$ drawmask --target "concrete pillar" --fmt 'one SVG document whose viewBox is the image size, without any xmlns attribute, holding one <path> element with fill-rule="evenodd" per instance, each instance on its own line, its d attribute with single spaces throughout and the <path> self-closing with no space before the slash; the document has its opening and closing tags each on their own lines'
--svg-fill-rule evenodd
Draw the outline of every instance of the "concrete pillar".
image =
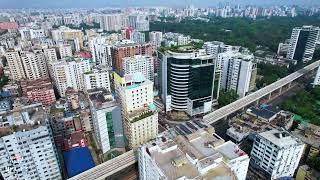
<svg viewBox="0 0 320 180">
<path fill-rule="evenodd" d="M 260 105 L 259 104 L 259 100 L 256 101 L 256 106 Z"/>
<path fill-rule="evenodd" d="M 283 93 L 282 92 L 282 87 L 280 87 L 279 90 L 279 94 Z"/>
<path fill-rule="evenodd" d="M 288 85 L 288 88 L 290 88 L 292 84 L 292 83 L 291 81 Z"/>
<path fill-rule="evenodd" d="M 272 91 L 268 96 L 268 100 L 270 100 L 272 97 Z"/>
</svg>

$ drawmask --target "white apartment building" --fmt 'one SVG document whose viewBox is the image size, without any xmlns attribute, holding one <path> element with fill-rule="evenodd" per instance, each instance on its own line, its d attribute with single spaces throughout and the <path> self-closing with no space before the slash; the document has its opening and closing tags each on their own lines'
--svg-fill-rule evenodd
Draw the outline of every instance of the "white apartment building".
<svg viewBox="0 0 320 180">
<path fill-rule="evenodd" d="M 123 77 L 118 76 L 120 75 L 115 74 L 115 81 L 116 91 L 121 102 L 122 108 L 124 131 L 129 143 L 129 148 L 134 148 L 156 137 L 158 133 L 158 113 L 156 112 L 156 108 L 153 102 L 153 84 L 150 80 L 146 79 L 142 73 L 138 72 L 134 74 L 128 74 Z"/>
<path fill-rule="evenodd" d="M 190 43 L 190 36 L 179 35 L 177 38 L 177 43 L 179 46 L 182 45 L 186 45 Z"/>
<path fill-rule="evenodd" d="M 106 31 L 116 31 L 121 30 L 122 27 L 125 27 L 125 18 L 123 14 L 106 14 L 102 16 L 101 17 L 100 24 L 100 28 L 101 28 Z"/>
<path fill-rule="evenodd" d="M 138 154 L 139 176 L 141 180 L 180 179 L 214 179 L 245 180 L 249 162 L 249 156 L 241 150 L 238 146 L 230 141 L 225 143 L 223 139 L 216 134 L 213 128 L 209 128 L 205 130 L 201 129 L 192 134 L 184 136 L 177 136 L 169 135 L 172 133 L 165 132 L 157 137 L 156 139 L 138 149 Z"/>
<path fill-rule="evenodd" d="M 104 89 L 96 89 L 88 92 L 90 100 L 90 107 L 91 113 L 94 132 L 96 138 L 101 149 L 103 153 L 107 153 L 109 151 L 114 148 L 125 148 L 124 140 L 122 124 L 121 110 L 120 106 L 116 102 L 112 95 Z"/>
<path fill-rule="evenodd" d="M 20 57 L 19 52 L 15 51 L 9 51 L 5 53 L 5 57 L 6 57 L 10 72 L 10 78 L 13 80 L 20 80 L 26 78 L 26 76 L 23 68 L 23 64 Z"/>
<path fill-rule="evenodd" d="M 149 33 L 149 39 L 154 48 L 157 48 L 161 46 L 161 42 L 163 41 L 163 33 L 159 31 L 153 31 Z"/>
<path fill-rule="evenodd" d="M 72 49 L 71 45 L 67 45 L 65 44 L 63 45 L 59 45 L 58 49 L 59 49 L 60 58 L 62 59 L 68 57 L 72 57 Z"/>
<path fill-rule="evenodd" d="M 133 74 L 137 72 L 141 72 L 145 77 L 151 81 L 154 81 L 154 62 L 153 57 L 147 56 L 137 55 L 133 57 L 127 57 L 123 58 L 123 72 L 126 74 Z"/>
<path fill-rule="evenodd" d="M 50 76 L 49 75 L 48 71 L 45 57 L 42 51 L 29 52 L 25 51 L 21 51 L 20 53 L 22 62 L 26 76 L 26 78 L 30 80 L 34 80 L 42 78 L 46 78 Z"/>
<path fill-rule="evenodd" d="M 300 140 L 294 137 L 287 132 L 282 130 L 272 129 L 274 130 L 267 131 L 259 134 L 255 139 L 251 153 L 251 159 L 254 167 L 258 167 L 263 170 L 270 175 L 270 179 L 277 179 L 283 177 L 293 177 L 295 171 L 298 166 L 299 162 L 304 150 L 304 143 Z"/>
<path fill-rule="evenodd" d="M 48 63 L 55 61 L 56 61 L 58 60 L 56 50 L 53 48 L 46 48 L 48 49 L 43 49 L 44 54 L 47 62 Z"/>
<path fill-rule="evenodd" d="M 253 63 L 254 57 L 253 55 L 247 55 L 236 52 L 230 51 L 228 51 L 224 53 L 220 53 L 218 56 L 218 68 L 220 68 L 222 72 L 221 73 L 222 78 L 221 79 L 221 88 L 225 90 L 235 90 L 240 97 L 244 97 L 246 94 L 248 92 L 254 88 L 255 80 L 256 76 L 255 73 L 256 69 L 256 65 L 257 64 Z"/>
<path fill-rule="evenodd" d="M 110 92 L 111 92 L 110 83 L 109 72 L 105 69 L 101 69 L 95 68 L 97 69 L 94 69 L 90 72 L 84 74 L 84 89 L 87 91 L 91 89 L 99 88 L 103 88 Z"/>
<path fill-rule="evenodd" d="M 46 33 L 44 29 L 35 29 L 27 27 L 22 27 L 24 28 L 20 28 L 19 30 L 22 40 L 28 40 L 33 39 L 46 37 Z"/>
<path fill-rule="evenodd" d="M 223 47 L 226 45 L 222 42 L 217 41 L 214 41 L 210 42 L 205 42 L 204 45 L 204 49 L 205 49 L 207 54 L 209 55 L 213 55 L 216 59 L 218 58 L 218 54 L 223 52 Z"/>
<path fill-rule="evenodd" d="M 320 29 L 319 27 L 309 26 L 304 26 L 302 27 L 297 27 L 292 30 L 291 39 L 290 38 L 289 48 L 287 54 L 287 58 L 290 59 L 306 62 L 312 60 L 316 45 L 316 43 L 320 33 Z"/>
<path fill-rule="evenodd" d="M 89 45 L 92 55 L 93 61 L 96 62 L 97 65 L 105 65 L 109 67 L 112 67 L 112 45 L 108 44 L 106 38 L 107 37 L 95 37 L 89 40 Z"/>
<path fill-rule="evenodd" d="M 83 74 L 91 71 L 89 60 L 75 59 L 63 59 L 60 61 L 56 62 L 52 62 L 50 66 L 53 69 L 51 70 L 52 74 L 51 76 L 53 79 L 56 87 L 61 97 L 65 97 L 65 92 L 68 87 L 72 87 L 75 90 L 83 90 L 84 85 L 83 84 Z"/>
<path fill-rule="evenodd" d="M 0 172 L 3 178 L 7 180 L 23 180 L 54 179 L 61 180 L 62 178 L 60 171 L 57 151 L 55 147 L 53 138 L 50 127 L 47 121 L 45 112 L 41 110 L 32 110 L 32 113 L 24 112 L 19 113 L 19 117 L 15 114 L 15 118 L 28 119 L 29 121 L 20 125 L 15 123 L 8 125 L 5 127 L 0 127 L 2 133 L 0 139 Z M 15 124 L 15 129 L 10 127 Z"/>
<path fill-rule="evenodd" d="M 133 31 L 130 35 L 130 40 L 134 41 L 136 43 L 145 43 L 145 33 L 137 31 Z"/>
</svg>

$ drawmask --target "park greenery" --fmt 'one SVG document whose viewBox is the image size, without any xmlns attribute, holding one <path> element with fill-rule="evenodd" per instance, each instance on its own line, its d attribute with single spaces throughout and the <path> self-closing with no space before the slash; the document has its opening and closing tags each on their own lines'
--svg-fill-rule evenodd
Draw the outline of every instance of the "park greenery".
<svg viewBox="0 0 320 180">
<path fill-rule="evenodd" d="M 279 44 L 289 38 L 294 27 L 305 25 L 313 25 L 320 26 L 320 21 L 319 17 L 309 16 L 298 16 L 293 18 L 289 17 L 272 17 L 268 19 L 259 19 L 255 20 L 244 18 L 229 18 L 211 17 L 209 22 L 198 20 L 185 19 L 180 22 L 172 22 L 174 21 L 166 22 L 154 22 L 150 24 L 150 31 L 174 32 L 192 36 L 192 38 L 201 39 L 205 41 L 221 41 L 227 44 L 234 45 L 238 45 L 249 48 L 250 50 L 255 51 L 259 45 L 267 48 L 271 51 L 276 52 Z"/>
<path fill-rule="evenodd" d="M 235 90 L 229 90 L 227 91 L 222 91 L 219 93 L 219 97 L 218 102 L 220 107 L 227 105 L 235 101 L 239 98 L 239 96 Z"/>
<path fill-rule="evenodd" d="M 267 63 L 259 63 L 257 66 L 257 74 L 260 76 L 258 80 L 257 79 L 256 87 L 259 89 L 272 83 L 284 77 L 289 74 L 289 70 L 288 68 L 284 66 L 280 66 Z"/>
<path fill-rule="evenodd" d="M 316 125 L 320 125 L 320 87 L 316 87 L 312 88 L 313 87 L 309 87 L 304 90 L 299 91 L 297 94 L 287 99 L 281 104 L 281 108 L 284 110 L 292 112 L 300 116 L 306 121 L 307 121 L 312 124 Z"/>
</svg>

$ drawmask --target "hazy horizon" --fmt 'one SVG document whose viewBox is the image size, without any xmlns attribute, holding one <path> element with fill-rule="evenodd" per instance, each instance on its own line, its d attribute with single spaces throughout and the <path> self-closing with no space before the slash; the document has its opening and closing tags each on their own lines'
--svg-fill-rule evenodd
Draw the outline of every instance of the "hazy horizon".
<svg viewBox="0 0 320 180">
<path fill-rule="evenodd" d="M 303 5 L 305 6 L 320 5 L 320 0 L 258 0 L 159 0 L 155 1 L 151 0 L 0 0 L 0 8 L 83 8 L 112 7 L 144 7 L 157 6 L 180 7 L 184 7 L 188 5 L 193 5 L 196 7 L 209 7 L 218 5 L 220 3 L 256 5 Z"/>
</svg>

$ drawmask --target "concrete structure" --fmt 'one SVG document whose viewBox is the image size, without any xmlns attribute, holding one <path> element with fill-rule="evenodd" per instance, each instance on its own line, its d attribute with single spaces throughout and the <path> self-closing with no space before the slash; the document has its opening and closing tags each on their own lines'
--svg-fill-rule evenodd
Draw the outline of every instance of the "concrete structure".
<svg viewBox="0 0 320 180">
<path fill-rule="evenodd" d="M 87 171 L 84 172 L 69 179 L 70 180 L 102 180 L 108 177 L 109 176 L 114 174 L 136 163 L 137 159 L 134 151 L 132 150 L 103 163 L 92 168 Z"/>
<path fill-rule="evenodd" d="M 297 27 L 292 30 L 288 53 L 287 54 L 287 58 L 294 60 L 306 62 L 312 60 L 314 51 L 315 51 L 316 43 L 320 33 L 320 29 L 319 27 L 309 26 L 305 26 L 301 27 Z"/>
<path fill-rule="evenodd" d="M 137 72 L 141 72 L 145 77 L 151 81 L 154 81 L 154 62 L 153 57 L 149 56 L 145 56 L 137 55 L 136 56 L 123 58 L 123 72 L 126 74 L 132 74 Z"/>
<path fill-rule="evenodd" d="M 14 120 L 10 121 L 11 125 L 7 124 L 6 127 L 0 127 L 1 136 L 0 137 L 0 161 L 1 159 L 0 170 L 1 174 L 4 179 L 28 179 L 32 180 L 49 178 L 50 179 L 62 179 L 59 166 L 57 150 L 56 150 L 50 128 L 47 121 L 46 114 L 42 109 L 31 109 L 27 111 L 16 112 Z M 5 121 L 2 117 L 0 121 Z M 14 124 L 16 128 L 12 128 Z M 21 124 L 22 119 L 24 120 Z"/>
<path fill-rule="evenodd" d="M 211 42 L 205 42 L 203 46 L 203 48 L 207 51 L 205 52 L 209 55 L 213 55 L 217 60 L 219 52 L 220 53 L 223 53 L 223 47 L 226 45 L 222 42 L 217 41 L 213 41 Z"/>
<path fill-rule="evenodd" d="M 105 65 L 109 67 L 112 67 L 112 45 L 110 45 L 107 41 L 105 37 L 94 37 L 96 38 L 92 38 L 89 42 L 89 46 L 92 54 L 93 61 L 96 62 L 97 65 Z"/>
<path fill-rule="evenodd" d="M 106 153 L 114 148 L 125 148 L 123 133 L 121 117 L 121 111 L 120 107 L 116 102 L 112 95 L 107 91 L 103 89 L 96 89 L 88 92 L 90 100 L 90 107 L 92 118 L 94 133 L 99 145 L 102 151 L 102 153 Z"/>
<path fill-rule="evenodd" d="M 114 70 L 119 73 L 121 74 L 123 70 L 123 58 L 128 57 L 132 57 L 136 55 L 152 56 L 152 48 L 151 44 L 147 43 L 142 44 L 130 43 L 118 43 L 112 48 L 113 66 Z"/>
<path fill-rule="evenodd" d="M 184 50 L 182 49 L 178 52 L 169 51 L 165 52 L 159 52 L 159 83 L 161 88 L 160 91 L 162 100 L 165 104 L 165 109 L 167 112 L 172 110 L 183 111 L 192 116 L 211 111 L 212 104 L 216 104 L 219 95 L 220 75 L 216 66 L 216 61 L 212 55 L 207 55 L 203 49 L 199 50 Z"/>
<path fill-rule="evenodd" d="M 277 179 L 283 177 L 293 177 L 295 171 L 298 166 L 299 162 L 304 150 L 304 143 L 300 140 L 291 136 L 288 132 L 280 130 L 275 129 L 268 131 L 259 134 L 255 139 L 252 151 L 251 152 L 252 163 L 254 167 L 258 167 L 262 169 L 269 174 L 271 179 Z"/>
<path fill-rule="evenodd" d="M 226 90 L 232 90 L 236 91 L 239 96 L 240 97 L 244 97 L 247 93 L 255 88 L 255 84 L 257 67 L 256 63 L 252 62 L 254 61 L 254 56 L 252 55 L 245 55 L 240 53 L 229 51 L 227 52 L 218 54 L 218 64 L 220 64 L 222 78 L 221 79 L 221 89 Z"/>
<path fill-rule="evenodd" d="M 123 14 L 105 14 L 101 16 L 100 23 L 100 28 L 106 31 L 116 31 L 121 30 L 124 26 L 125 25 L 124 16 Z"/>
<path fill-rule="evenodd" d="M 53 48 L 49 48 L 47 49 L 43 49 L 43 52 L 45 56 L 47 64 L 52 63 L 50 62 L 56 61 L 58 60 L 56 50 Z"/>
<path fill-rule="evenodd" d="M 254 104 L 259 103 L 259 100 L 267 96 L 270 97 L 273 93 L 277 93 L 281 94 L 283 89 L 286 88 L 290 88 L 292 83 L 299 78 L 308 73 L 309 73 L 319 67 L 320 60 L 315 62 L 277 81 L 261 89 L 242 98 L 211 113 L 203 117 L 203 119 L 207 124 L 211 124 L 219 120 L 227 117 L 227 116 L 244 108 L 251 104 L 256 103 Z"/>
<path fill-rule="evenodd" d="M 0 25 L 0 30 L 5 30 L 14 29 L 18 29 L 18 24 L 15 22 L 1 22 Z"/>
<path fill-rule="evenodd" d="M 20 57 L 19 52 L 15 51 L 9 51 L 5 53 L 5 57 L 6 57 L 10 72 L 10 78 L 13 80 L 20 80 L 26 78 L 26 76 L 23 68 L 23 64 Z"/>
<path fill-rule="evenodd" d="M 19 29 L 20 34 L 22 39 L 25 40 L 29 40 L 38 38 L 42 38 L 47 36 L 45 30 L 43 29 L 36 29 L 27 27 L 23 27 Z"/>
<path fill-rule="evenodd" d="M 130 34 L 130 40 L 131 40 L 136 43 L 145 43 L 145 34 L 144 32 L 134 31 Z"/>
<path fill-rule="evenodd" d="M 153 104 L 153 83 L 144 77 L 142 73 L 136 73 L 134 74 L 129 74 L 122 77 L 116 74 L 114 75 L 115 81 L 116 90 L 117 94 L 121 101 L 123 118 L 124 130 L 127 140 L 128 138 L 129 147 L 132 148 L 138 147 L 139 145 L 143 144 L 156 137 L 158 133 L 158 113 L 156 112 L 156 108 Z"/>
<path fill-rule="evenodd" d="M 83 48 L 83 34 L 81 30 L 79 30 L 71 29 L 67 27 L 62 26 L 58 28 L 60 29 L 56 29 L 51 31 L 52 37 L 53 40 L 57 43 L 61 41 L 67 40 L 68 41 L 76 41 L 78 44 L 80 49 Z"/>
<path fill-rule="evenodd" d="M 54 103 L 55 103 L 56 99 L 54 92 L 53 86 L 50 79 L 37 79 L 39 80 L 27 81 L 22 81 L 20 85 L 21 85 L 22 93 L 25 96 L 30 100 L 33 102 L 40 102 L 45 105 L 50 105 Z"/>
<path fill-rule="evenodd" d="M 59 54 L 61 59 L 69 57 L 72 57 L 72 50 L 71 45 L 63 44 L 61 46 L 60 44 L 58 48 L 59 50 Z"/>
<path fill-rule="evenodd" d="M 139 168 L 139 178 L 143 180 L 175 179 L 214 179 L 219 177 L 223 177 L 227 179 L 234 179 L 245 180 L 247 170 L 249 163 L 249 157 L 236 145 L 230 141 L 224 144 L 224 140 L 214 133 L 213 127 L 206 130 L 201 129 L 196 132 L 185 137 L 180 135 L 171 139 L 165 136 L 160 136 L 154 143 L 154 141 L 149 144 L 143 146 L 138 150 Z"/>
<path fill-rule="evenodd" d="M 52 74 L 51 76 L 58 91 L 60 96 L 64 97 L 65 95 L 65 91 L 66 91 L 68 87 L 72 87 L 75 90 L 82 90 L 84 86 L 83 83 L 83 74 L 91 71 L 89 60 L 75 59 L 70 58 L 70 59 L 66 58 L 61 60 L 57 62 L 52 62 L 50 66 L 52 67 Z"/>
<path fill-rule="evenodd" d="M 25 51 L 21 51 L 20 53 L 21 59 L 26 76 L 27 79 L 30 80 L 36 80 L 42 78 L 48 78 L 49 76 L 49 72 L 48 72 L 46 60 L 44 55 L 42 51 L 38 50 L 40 51 L 29 52 Z"/>
<path fill-rule="evenodd" d="M 140 14 L 134 15 L 132 14 L 128 16 L 128 27 L 134 28 L 135 29 L 139 31 L 149 31 L 149 21 L 148 16 Z"/>
<path fill-rule="evenodd" d="M 163 36 L 162 32 L 158 31 L 151 31 L 153 32 L 149 32 L 149 39 L 154 49 L 160 47 L 161 45 L 162 40 L 163 42 Z"/>
<path fill-rule="evenodd" d="M 101 68 L 96 68 L 91 71 L 84 74 L 83 76 L 84 84 L 84 88 L 86 91 L 97 88 L 103 88 L 110 92 L 111 92 L 109 75 L 109 71 L 105 69 Z"/>
</svg>

